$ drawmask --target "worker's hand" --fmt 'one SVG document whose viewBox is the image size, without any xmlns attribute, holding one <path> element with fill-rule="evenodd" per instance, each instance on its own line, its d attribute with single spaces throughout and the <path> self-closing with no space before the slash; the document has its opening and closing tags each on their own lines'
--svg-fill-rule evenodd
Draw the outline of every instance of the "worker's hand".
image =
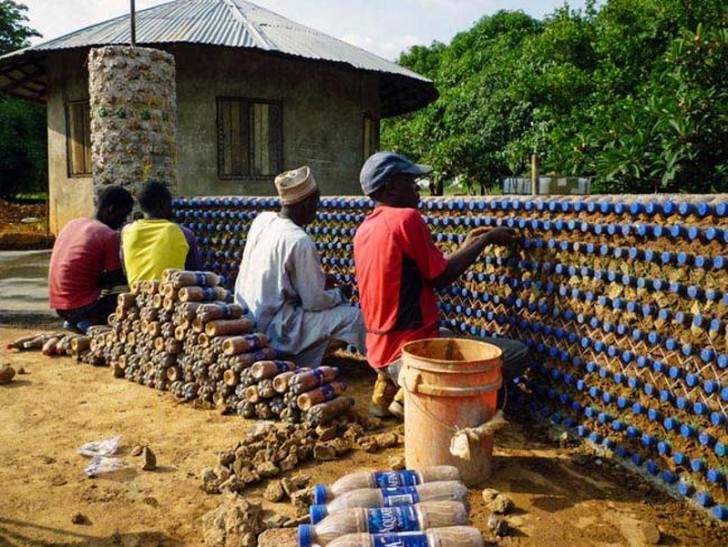
<svg viewBox="0 0 728 547">
<path fill-rule="evenodd" d="M 502 246 L 508 246 L 518 242 L 518 236 L 512 229 L 504 227 L 498 227 L 488 232 L 484 237 L 488 238 L 488 244 L 492 244 Z"/>
<path fill-rule="evenodd" d="M 492 230 L 486 227 L 480 227 L 472 230 L 468 233 L 462 245 L 463 248 L 469 247 L 475 243 L 482 238 Z"/>
</svg>

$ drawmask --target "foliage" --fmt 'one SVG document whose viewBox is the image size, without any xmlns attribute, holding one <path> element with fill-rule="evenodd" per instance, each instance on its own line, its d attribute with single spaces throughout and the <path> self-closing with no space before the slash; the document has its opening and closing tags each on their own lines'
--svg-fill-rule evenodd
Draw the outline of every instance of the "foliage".
<svg viewBox="0 0 728 547">
<path fill-rule="evenodd" d="M 35 192 L 44 190 L 47 183 L 46 134 L 46 116 L 44 107 L 27 103 L 0 92 L 0 197 L 13 197 L 20 191 Z M 41 35 L 25 25 L 27 7 L 11 0 L 0 0 L 0 55 L 27 46 L 30 38 Z"/>
<path fill-rule="evenodd" d="M 526 173 L 532 152 L 539 155 L 543 173 L 594 176 L 596 189 L 609 192 L 679 191 L 682 192 L 728 191 L 728 85 L 728 17 L 723 0 L 606 0 L 600 8 L 591 0 L 583 11 L 562 7 L 541 22 L 522 13 L 502 11 L 481 19 L 471 29 L 456 36 L 449 45 L 416 46 L 402 55 L 398 62 L 432 79 L 442 95 L 424 110 L 383 123 L 382 144 L 433 165 L 436 182 L 464 180 L 471 190 L 492 191 L 503 177 Z"/>
</svg>

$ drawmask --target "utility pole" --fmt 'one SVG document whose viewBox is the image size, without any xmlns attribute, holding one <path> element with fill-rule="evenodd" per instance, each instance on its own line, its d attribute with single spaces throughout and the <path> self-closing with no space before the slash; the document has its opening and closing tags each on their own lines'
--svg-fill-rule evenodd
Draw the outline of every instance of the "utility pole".
<svg viewBox="0 0 728 547">
<path fill-rule="evenodd" d="M 539 187 L 538 189 L 539 181 L 539 175 L 538 156 L 534 153 L 531 157 L 531 185 L 532 183 L 531 192 L 532 196 L 537 196 L 539 193 Z"/>
<path fill-rule="evenodd" d="M 136 32 L 135 9 L 135 0 L 130 0 L 130 43 L 131 47 L 136 47 Z"/>
</svg>

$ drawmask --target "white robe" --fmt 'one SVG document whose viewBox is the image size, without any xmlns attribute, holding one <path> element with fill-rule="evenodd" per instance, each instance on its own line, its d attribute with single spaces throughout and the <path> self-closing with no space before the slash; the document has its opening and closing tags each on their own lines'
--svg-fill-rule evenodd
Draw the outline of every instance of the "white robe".
<svg viewBox="0 0 728 547">
<path fill-rule="evenodd" d="M 331 338 L 341 340 L 355 346 L 361 353 L 365 353 L 365 329 L 359 309 L 345 303 L 339 289 L 325 290 L 326 280 L 315 244 L 301 227 L 273 212 L 265 212 L 258 215 L 250 227 L 235 287 L 235 301 L 248 308 L 260 331 L 268 336 L 270 345 L 293 359 L 301 366 L 319 366 Z"/>
</svg>

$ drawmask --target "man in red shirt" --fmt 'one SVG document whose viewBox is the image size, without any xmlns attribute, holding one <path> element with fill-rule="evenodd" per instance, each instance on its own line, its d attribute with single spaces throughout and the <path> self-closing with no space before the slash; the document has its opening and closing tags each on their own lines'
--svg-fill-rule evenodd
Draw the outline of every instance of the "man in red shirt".
<svg viewBox="0 0 728 547">
<path fill-rule="evenodd" d="M 127 190 L 119 186 L 110 186 L 99 192 L 98 205 L 93 218 L 79 218 L 68 223 L 57 236 L 52 252 L 49 271 L 49 286 L 50 306 L 72 327 L 85 332 L 90 325 L 105 324 L 108 316 L 116 306 L 117 294 L 106 294 L 101 290 L 127 284 L 120 261 L 120 236 L 118 231 L 129 216 L 133 206 L 132 196 Z"/>
<path fill-rule="evenodd" d="M 508 228 L 477 229 L 470 232 L 461 248 L 447 258 L 436 246 L 418 209 L 419 193 L 416 179 L 430 172 L 432 168 L 415 164 L 403 156 L 392 152 L 380 152 L 370 157 L 361 169 L 360 180 L 364 193 L 374 200 L 375 208 L 358 229 L 354 241 L 354 256 L 361 309 L 367 329 L 367 355 L 369 363 L 377 370 L 378 375 L 370 408 L 372 415 L 383 416 L 390 414 L 403 415 L 403 394 L 396 386 L 402 346 L 409 341 L 440 336 L 440 318 L 435 291 L 450 284 L 466 271 L 488 245 L 509 245 L 517 241 L 514 232 Z M 524 344 L 511 340 L 489 338 L 484 340 L 500 347 L 503 351 L 502 374 L 506 383 L 525 371 L 528 350 Z"/>
</svg>

